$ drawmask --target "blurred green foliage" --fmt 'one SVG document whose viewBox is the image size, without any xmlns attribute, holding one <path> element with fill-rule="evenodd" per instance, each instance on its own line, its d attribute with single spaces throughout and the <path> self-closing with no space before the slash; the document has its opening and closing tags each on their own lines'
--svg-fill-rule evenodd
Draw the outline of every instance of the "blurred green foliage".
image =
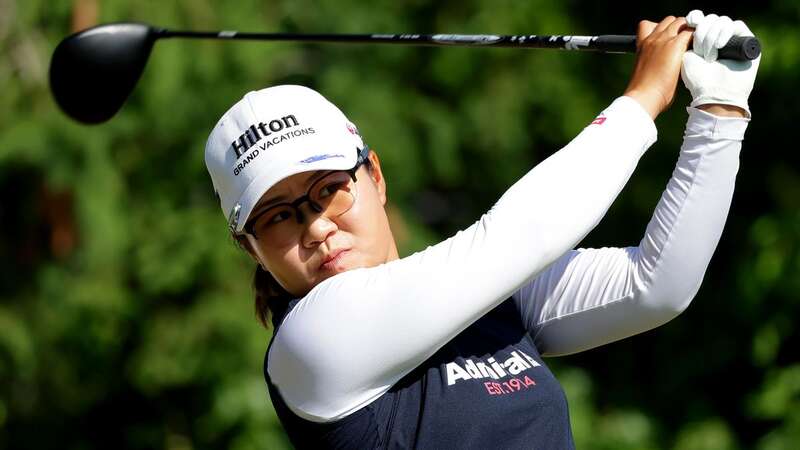
<svg viewBox="0 0 800 450">
<path fill-rule="evenodd" d="M 49 58 L 56 44 L 70 32 L 97 22 L 142 21 L 173 28 L 321 32 L 444 32 L 514 34 L 634 34 L 637 21 L 687 13 L 687 3 L 659 1 L 625 10 L 607 3 L 547 2 L 307 1 L 92 1 L 0 0 L 0 444 L 0 448 L 172 448 L 285 448 L 289 447 L 268 398 L 260 369 L 269 336 L 254 320 L 250 284 L 253 264 L 231 244 L 203 162 L 204 139 L 220 115 L 245 92 L 278 83 L 302 83 L 322 91 L 350 116 L 382 159 L 388 177 L 393 223 L 405 255 L 472 223 L 519 175 L 565 144 L 624 89 L 634 59 L 631 55 L 570 54 L 558 51 L 241 43 L 169 40 L 157 44 L 139 86 L 120 113 L 108 123 L 87 128 L 69 120 L 55 106 L 46 87 Z M 582 354 L 548 361 L 567 390 L 576 442 L 580 449 L 791 449 L 800 443 L 800 378 L 798 305 L 800 301 L 800 164 L 790 133 L 800 112 L 797 90 L 800 71 L 800 4 L 793 0 L 709 3 L 702 9 L 745 19 L 765 49 L 751 104 L 754 118 L 747 132 L 735 199 L 724 235 L 695 302 L 680 318 L 654 331 Z M 604 221 L 581 245 L 636 245 L 671 171 L 681 139 L 688 96 L 681 85 L 674 106 L 658 119 L 659 138 Z"/>
</svg>

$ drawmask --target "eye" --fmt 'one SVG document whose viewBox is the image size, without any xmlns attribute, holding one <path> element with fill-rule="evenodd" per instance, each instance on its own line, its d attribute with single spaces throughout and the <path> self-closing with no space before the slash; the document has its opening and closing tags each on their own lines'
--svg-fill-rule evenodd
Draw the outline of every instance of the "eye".
<svg viewBox="0 0 800 450">
<path fill-rule="evenodd" d="M 293 212 L 290 208 L 281 207 L 266 211 L 255 219 L 254 228 L 256 230 L 264 230 L 285 222 L 293 217 Z"/>
<path fill-rule="evenodd" d="M 334 181 L 326 183 L 319 191 L 317 195 L 321 198 L 324 198 L 333 195 L 338 191 L 345 187 L 346 183 L 339 181 Z"/>
<path fill-rule="evenodd" d="M 285 210 L 280 210 L 270 214 L 266 217 L 265 224 L 267 226 L 280 223 L 286 220 L 291 219 L 292 215 L 291 211 L 287 209 L 283 209 Z"/>
</svg>

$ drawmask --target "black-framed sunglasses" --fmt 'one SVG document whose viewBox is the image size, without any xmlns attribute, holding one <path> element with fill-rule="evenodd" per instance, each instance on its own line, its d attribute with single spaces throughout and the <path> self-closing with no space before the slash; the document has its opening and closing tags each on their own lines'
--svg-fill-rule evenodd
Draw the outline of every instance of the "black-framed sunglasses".
<svg viewBox="0 0 800 450">
<path fill-rule="evenodd" d="M 357 191 L 355 185 L 357 181 L 356 172 L 368 159 L 369 149 L 365 144 L 364 148 L 358 150 L 357 162 L 353 168 L 346 170 L 338 170 L 327 173 L 312 184 L 304 195 L 290 202 L 283 202 L 258 211 L 245 223 L 243 230 L 257 239 L 266 241 L 278 245 L 295 239 L 306 220 L 306 214 L 300 208 L 305 202 L 313 214 L 319 214 L 323 213 L 328 217 L 337 217 L 351 209 L 357 198 Z"/>
</svg>

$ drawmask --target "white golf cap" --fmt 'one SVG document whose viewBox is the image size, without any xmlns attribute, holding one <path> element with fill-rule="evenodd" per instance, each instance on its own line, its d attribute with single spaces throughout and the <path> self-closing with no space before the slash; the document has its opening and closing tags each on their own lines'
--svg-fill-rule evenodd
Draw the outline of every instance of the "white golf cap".
<svg viewBox="0 0 800 450">
<path fill-rule="evenodd" d="M 248 93 L 222 116 L 208 138 L 205 150 L 205 162 L 231 231 L 237 233 L 241 231 L 253 209 L 265 192 L 282 179 L 301 172 L 321 170 L 345 170 L 353 168 L 357 163 L 360 151 L 366 147 L 356 128 L 336 106 L 312 89 L 294 85 L 280 85 Z"/>
</svg>

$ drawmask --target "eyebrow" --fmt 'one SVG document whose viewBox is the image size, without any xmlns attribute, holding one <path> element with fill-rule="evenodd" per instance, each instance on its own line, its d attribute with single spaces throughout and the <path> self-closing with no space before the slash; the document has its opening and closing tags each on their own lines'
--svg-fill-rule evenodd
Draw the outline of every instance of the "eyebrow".
<svg viewBox="0 0 800 450">
<path fill-rule="evenodd" d="M 276 204 L 281 203 L 287 201 L 287 197 L 283 195 L 280 195 L 269 200 L 259 205 L 254 208 L 253 212 L 257 213 Z M 316 171 L 305 180 L 302 184 L 307 188 L 311 184 L 331 171 L 321 171 Z"/>
</svg>

